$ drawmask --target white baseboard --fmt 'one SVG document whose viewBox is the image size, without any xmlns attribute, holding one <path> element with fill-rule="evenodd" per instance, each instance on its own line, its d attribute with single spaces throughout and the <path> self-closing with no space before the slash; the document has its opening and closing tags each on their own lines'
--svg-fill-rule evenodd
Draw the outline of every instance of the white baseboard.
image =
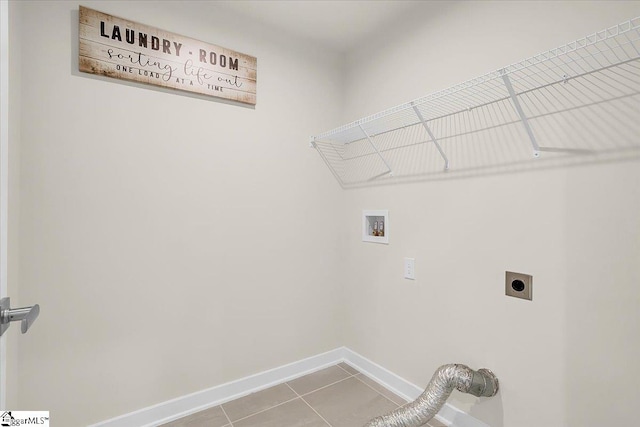
<svg viewBox="0 0 640 427">
<path fill-rule="evenodd" d="M 424 391 L 424 387 L 419 387 L 370 360 L 347 348 L 344 348 L 344 361 L 372 379 L 385 387 L 399 396 L 409 401 L 413 401 Z M 453 406 L 446 402 L 435 418 L 450 427 L 491 427 Z"/>
<path fill-rule="evenodd" d="M 240 379 L 187 395 L 89 426 L 90 427 L 154 427 L 197 412 L 276 385 L 341 362 L 345 362 L 406 400 L 415 400 L 424 390 L 344 346 L 331 351 Z M 445 405 L 436 417 L 440 421 L 452 427 L 490 427 L 449 404 Z"/>
<path fill-rule="evenodd" d="M 344 360 L 345 347 L 343 347 L 318 355 L 240 379 L 187 395 L 89 426 L 92 427 L 154 427 L 194 413 L 279 384 L 338 363 Z"/>
</svg>

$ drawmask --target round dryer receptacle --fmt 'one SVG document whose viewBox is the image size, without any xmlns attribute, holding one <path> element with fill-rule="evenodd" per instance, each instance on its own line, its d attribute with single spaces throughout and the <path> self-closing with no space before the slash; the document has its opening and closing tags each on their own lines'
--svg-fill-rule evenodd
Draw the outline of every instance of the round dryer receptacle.
<svg viewBox="0 0 640 427">
<path fill-rule="evenodd" d="M 522 292 L 525 288 L 525 285 L 523 281 L 518 279 L 515 279 L 511 284 L 512 289 L 518 292 Z"/>
</svg>

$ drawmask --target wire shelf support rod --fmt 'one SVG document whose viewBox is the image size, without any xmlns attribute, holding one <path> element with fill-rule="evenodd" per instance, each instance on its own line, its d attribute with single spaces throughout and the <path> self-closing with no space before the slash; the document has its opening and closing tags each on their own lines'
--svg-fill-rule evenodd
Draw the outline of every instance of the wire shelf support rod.
<svg viewBox="0 0 640 427">
<path fill-rule="evenodd" d="M 374 143 L 369 135 L 362 126 L 360 123 L 359 125 L 358 125 L 362 132 L 365 136 L 374 150 L 378 155 L 388 170 L 386 173 L 387 173 L 391 176 L 393 176 L 393 172 L 391 167 L 387 161 L 384 157 L 380 152 Z"/>
<path fill-rule="evenodd" d="M 426 131 L 429 137 L 433 142 L 445 163 L 445 168 L 444 166 L 445 171 L 449 169 L 450 164 L 448 159 L 436 138 L 427 124 L 426 120 L 424 118 L 417 107 L 412 101 L 412 107 L 416 114 Z"/>
<path fill-rule="evenodd" d="M 508 75 L 503 68 L 500 73 L 507 89 L 516 111 L 529 137 L 534 150 L 533 156 L 539 157 L 540 153 L 540 148 L 538 144 L 531 128 L 529 124 L 528 120 L 516 95 Z"/>
</svg>

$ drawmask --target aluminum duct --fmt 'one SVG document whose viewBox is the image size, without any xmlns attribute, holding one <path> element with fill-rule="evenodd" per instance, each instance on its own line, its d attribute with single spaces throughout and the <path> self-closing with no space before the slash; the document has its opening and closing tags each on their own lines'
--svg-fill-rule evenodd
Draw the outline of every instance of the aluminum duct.
<svg viewBox="0 0 640 427">
<path fill-rule="evenodd" d="M 368 422 L 364 427 L 409 427 L 422 426 L 434 417 L 444 404 L 454 388 L 460 391 L 478 396 L 490 397 L 497 394 L 499 387 L 498 378 L 489 370 L 484 368 L 475 371 L 465 365 L 459 364 L 447 364 L 437 369 L 425 390 L 416 400 L 388 414 L 377 417 Z"/>
</svg>

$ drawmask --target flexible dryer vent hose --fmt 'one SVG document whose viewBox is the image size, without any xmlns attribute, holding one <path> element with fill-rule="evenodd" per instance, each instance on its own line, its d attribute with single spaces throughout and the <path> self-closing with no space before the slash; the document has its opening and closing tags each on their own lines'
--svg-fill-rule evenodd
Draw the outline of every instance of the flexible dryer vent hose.
<svg viewBox="0 0 640 427">
<path fill-rule="evenodd" d="M 364 427 L 411 427 L 422 426 L 434 417 L 444 404 L 454 388 L 460 391 L 478 396 L 490 397 L 497 394 L 499 387 L 498 379 L 490 370 L 486 369 L 473 370 L 467 366 L 460 364 L 447 364 L 437 369 L 424 392 L 414 401 L 385 415 L 377 417 L 368 422 Z"/>
</svg>

